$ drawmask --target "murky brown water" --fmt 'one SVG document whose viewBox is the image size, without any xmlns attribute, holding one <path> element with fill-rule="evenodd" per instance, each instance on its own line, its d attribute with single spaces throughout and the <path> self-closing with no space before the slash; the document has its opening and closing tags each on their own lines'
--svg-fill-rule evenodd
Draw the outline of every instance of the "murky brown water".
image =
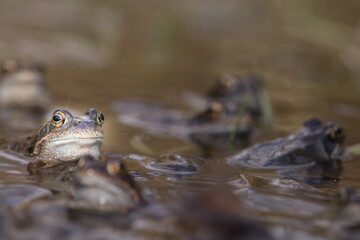
<svg viewBox="0 0 360 240">
<path fill-rule="evenodd" d="M 112 101 L 132 97 L 161 100 L 181 109 L 187 109 L 178 97 L 182 92 L 190 90 L 197 93 L 204 93 L 213 82 L 216 75 L 226 72 L 242 75 L 249 73 L 255 73 L 264 76 L 267 91 L 273 106 L 274 114 L 273 133 L 256 137 L 253 142 L 278 136 L 285 136 L 299 128 L 308 117 L 314 116 L 326 121 L 334 121 L 346 130 L 346 144 L 350 145 L 360 141 L 360 132 L 358 125 L 360 118 L 360 82 L 359 61 L 360 57 L 359 18 L 360 4 L 356 1 L 280 1 L 276 0 L 220 1 L 144 1 L 91 1 L 74 3 L 70 1 L 55 3 L 37 0 L 31 5 L 21 1 L 2 0 L 0 4 L 0 25 L 2 32 L 0 39 L 0 58 L 12 57 L 37 60 L 48 64 L 48 86 L 54 97 L 56 105 L 82 112 L 91 107 L 101 110 L 106 118 L 104 152 L 145 154 L 136 148 L 131 140 L 138 135 L 146 135 L 149 139 L 144 143 L 156 154 L 177 151 L 183 154 L 201 155 L 201 150 L 191 143 L 169 137 L 151 135 L 140 129 L 128 127 L 117 122 L 115 113 L 109 108 Z M 269 188 L 239 191 L 256 216 L 274 229 L 275 235 L 293 239 L 328 239 L 329 219 L 333 217 L 336 207 L 332 201 L 320 199 L 322 194 L 306 196 L 302 193 L 283 194 L 278 188 Z M 161 202 L 170 202 L 185 192 L 195 191 L 226 176 L 226 181 L 234 181 L 243 170 L 227 167 L 222 158 L 204 162 L 199 173 L 183 178 L 153 175 L 136 163 L 130 163 L 128 169 L 138 174 L 137 180 L 141 186 L 151 192 L 153 198 Z M 0 181 L 3 185 L 28 182 L 26 170 L 6 159 L 1 159 L 2 168 Z M 360 189 L 359 176 L 360 163 L 355 160 L 344 163 L 341 180 L 332 189 L 349 186 Z M 258 171 L 269 177 L 275 173 Z"/>
</svg>

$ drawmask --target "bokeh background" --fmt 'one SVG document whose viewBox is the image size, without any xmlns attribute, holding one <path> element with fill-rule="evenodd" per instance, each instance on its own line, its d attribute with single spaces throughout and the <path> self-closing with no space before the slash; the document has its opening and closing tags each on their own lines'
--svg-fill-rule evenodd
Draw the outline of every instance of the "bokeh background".
<svg viewBox="0 0 360 240">
<path fill-rule="evenodd" d="M 151 135 L 140 129 L 125 126 L 117 122 L 116 115 L 110 107 L 113 101 L 131 98 L 153 99 L 163 101 L 178 109 L 187 109 L 181 98 L 182 92 L 189 91 L 202 94 L 214 83 L 216 76 L 226 72 L 241 76 L 252 73 L 263 76 L 274 113 L 273 130 L 273 136 L 285 136 L 299 128 L 308 117 L 313 116 L 326 121 L 334 121 L 345 129 L 347 146 L 360 142 L 360 1 L 356 0 L 183 0 L 136 0 L 64 0 L 60 1 L 38 0 L 0 0 L 0 60 L 13 59 L 36 61 L 47 66 L 47 85 L 55 101 L 55 105 L 76 112 L 84 112 L 92 106 L 105 114 L 105 134 L 104 151 L 118 153 L 142 153 L 134 144 L 134 137 L 139 136 L 155 154 L 174 151 L 202 154 L 197 147 L 185 141 L 168 137 Z M 359 161 L 344 162 L 344 172 L 338 187 L 351 185 L 359 190 Z M 167 189 L 159 185 L 165 197 L 174 189 L 170 184 Z M 311 217 L 302 219 L 301 225 L 308 226 Z M 200 179 L 213 181 L 211 177 Z"/>
</svg>

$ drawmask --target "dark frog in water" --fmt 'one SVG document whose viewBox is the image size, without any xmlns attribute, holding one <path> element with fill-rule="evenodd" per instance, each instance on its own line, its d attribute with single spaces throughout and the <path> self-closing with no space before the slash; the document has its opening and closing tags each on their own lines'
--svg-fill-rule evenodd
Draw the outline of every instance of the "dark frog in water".
<svg viewBox="0 0 360 240">
<path fill-rule="evenodd" d="M 2 132 L 13 136 L 17 133 L 21 134 L 32 131 L 44 121 L 44 117 L 48 112 L 51 102 L 51 98 L 45 84 L 44 69 L 41 65 L 30 62 L 7 60 L 2 65 L 2 75 L 0 81 L 0 117 Z"/>
<path fill-rule="evenodd" d="M 259 77 L 252 75 L 250 75 L 242 79 L 239 78 L 231 74 L 223 74 L 216 82 L 214 86 L 210 90 L 206 96 L 210 101 L 215 101 L 219 102 L 224 105 L 224 107 L 227 113 L 233 115 L 238 115 L 239 109 L 243 108 L 243 110 L 258 118 L 265 117 L 260 115 L 264 114 L 261 104 L 262 96 L 263 87 L 263 80 Z"/>
<path fill-rule="evenodd" d="M 17 140 L 11 147 L 12 150 L 23 153 L 24 155 L 35 158 L 37 160 L 47 160 L 70 161 L 75 160 L 84 155 L 90 155 L 96 158 L 100 158 L 100 149 L 103 143 L 104 134 L 103 131 L 102 126 L 104 122 L 104 115 L 95 109 L 89 109 L 84 115 L 75 117 L 69 112 L 65 110 L 58 110 L 54 112 L 50 120 L 39 128 L 33 135 L 23 139 Z"/>
<path fill-rule="evenodd" d="M 332 123 L 323 124 L 321 121 L 315 118 L 311 118 L 305 122 L 303 127 L 296 132 L 284 138 L 280 138 L 275 140 L 255 145 L 244 150 L 239 153 L 227 158 L 227 162 L 231 165 L 240 165 L 245 167 L 260 168 L 267 168 L 272 167 L 277 168 L 306 165 L 309 163 L 325 161 L 333 161 L 338 160 L 342 157 L 343 151 L 344 133 L 342 128 Z"/>
<path fill-rule="evenodd" d="M 120 213 L 124 213 L 145 203 L 138 188 L 132 178 L 128 173 L 123 163 L 118 159 L 110 159 L 105 162 L 100 162 L 88 154 L 79 160 L 78 166 L 79 170 L 74 175 L 72 194 L 74 201 L 72 205 L 72 209 L 82 210 L 101 211 L 105 212 L 110 211 Z"/>
<path fill-rule="evenodd" d="M 119 101 L 113 104 L 113 109 L 119 113 L 118 118 L 122 123 L 133 126 L 145 129 L 153 133 L 178 137 L 188 139 L 196 143 L 204 148 L 205 152 L 211 151 L 215 148 L 214 152 L 218 152 L 223 154 L 228 152 L 229 145 L 235 143 L 237 147 L 247 145 L 252 129 L 265 125 L 269 125 L 271 117 L 271 109 L 267 100 L 262 79 L 254 76 L 250 76 L 243 79 L 240 79 L 230 74 L 226 74 L 222 76 L 205 96 L 199 96 L 190 93 L 184 94 L 184 99 L 194 111 L 188 112 L 168 108 L 165 104 L 138 100 Z"/>
</svg>

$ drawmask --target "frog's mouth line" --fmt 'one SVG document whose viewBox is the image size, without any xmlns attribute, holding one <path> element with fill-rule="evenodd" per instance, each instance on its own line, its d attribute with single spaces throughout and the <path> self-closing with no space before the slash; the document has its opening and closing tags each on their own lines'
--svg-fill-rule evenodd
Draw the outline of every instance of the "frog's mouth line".
<svg viewBox="0 0 360 240">
<path fill-rule="evenodd" d="M 87 140 L 92 141 L 103 141 L 104 139 L 104 137 L 103 136 L 99 136 L 97 137 L 73 137 L 65 138 L 51 139 L 47 141 L 53 143 L 59 142 L 74 141 L 78 140 L 81 141 Z"/>
<path fill-rule="evenodd" d="M 62 148 L 72 149 L 76 151 L 81 149 L 88 149 L 94 147 L 101 147 L 103 143 L 104 139 L 100 137 L 96 138 L 74 138 L 58 139 L 51 141 L 48 142 L 47 145 L 54 149 L 64 149 Z"/>
</svg>

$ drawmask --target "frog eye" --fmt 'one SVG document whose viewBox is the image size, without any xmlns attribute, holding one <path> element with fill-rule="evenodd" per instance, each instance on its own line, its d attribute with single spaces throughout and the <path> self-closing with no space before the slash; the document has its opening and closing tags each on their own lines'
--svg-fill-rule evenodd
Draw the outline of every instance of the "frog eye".
<svg viewBox="0 0 360 240">
<path fill-rule="evenodd" d="M 96 118 L 97 122 L 101 125 L 103 125 L 105 118 L 104 120 L 104 116 L 101 112 L 97 112 L 97 114 Z"/>
<path fill-rule="evenodd" d="M 344 132 L 342 128 L 337 126 L 333 128 L 330 131 L 330 135 L 329 135 L 332 140 L 337 141 L 341 141 L 343 140 L 345 136 L 344 137 Z"/>
<path fill-rule="evenodd" d="M 124 172 L 124 166 L 122 162 L 118 161 L 109 161 L 106 166 L 106 168 L 107 172 L 111 175 L 115 175 L 120 174 L 123 170 Z"/>
<path fill-rule="evenodd" d="M 344 132 L 342 128 L 340 127 L 336 127 L 332 129 L 331 133 L 333 136 L 333 138 L 340 139 L 344 137 Z"/>
<path fill-rule="evenodd" d="M 59 111 L 55 111 L 52 117 L 51 122 L 54 127 L 61 127 L 66 121 L 66 116 L 63 112 Z"/>
<path fill-rule="evenodd" d="M 208 115 L 210 119 L 215 120 L 221 117 L 221 116 L 224 112 L 224 108 L 223 105 L 217 102 L 213 102 L 213 104 L 212 102 L 209 108 L 209 115 Z"/>
</svg>

